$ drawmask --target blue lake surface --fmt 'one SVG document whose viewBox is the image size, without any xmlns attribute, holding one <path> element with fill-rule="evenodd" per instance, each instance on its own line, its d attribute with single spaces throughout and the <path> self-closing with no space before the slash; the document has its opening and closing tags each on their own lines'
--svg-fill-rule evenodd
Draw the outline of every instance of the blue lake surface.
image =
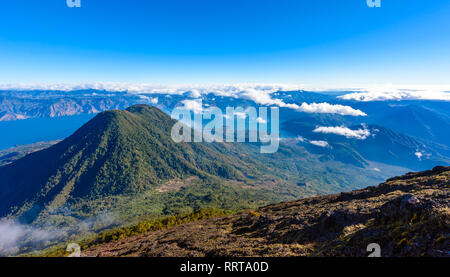
<svg viewBox="0 0 450 277">
<path fill-rule="evenodd" d="M 95 116 L 93 113 L 88 115 L 81 115 L 50 118 L 39 118 L 4 122 L 0 122 L 0 150 L 1 150 L 13 147 L 17 145 L 21 145 L 44 141 L 48 141 L 66 138 L 72 134 L 84 124 Z"/>
</svg>

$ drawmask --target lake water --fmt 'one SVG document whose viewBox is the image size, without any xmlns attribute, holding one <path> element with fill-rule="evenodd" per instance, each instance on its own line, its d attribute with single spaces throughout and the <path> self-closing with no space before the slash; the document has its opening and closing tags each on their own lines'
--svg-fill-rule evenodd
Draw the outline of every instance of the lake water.
<svg viewBox="0 0 450 277">
<path fill-rule="evenodd" d="M 84 124 L 96 115 L 81 115 L 51 118 L 39 118 L 22 120 L 16 121 L 0 122 L 0 150 L 10 148 L 19 145 L 29 144 L 42 141 L 48 141 L 66 138 L 72 134 Z"/>
</svg>

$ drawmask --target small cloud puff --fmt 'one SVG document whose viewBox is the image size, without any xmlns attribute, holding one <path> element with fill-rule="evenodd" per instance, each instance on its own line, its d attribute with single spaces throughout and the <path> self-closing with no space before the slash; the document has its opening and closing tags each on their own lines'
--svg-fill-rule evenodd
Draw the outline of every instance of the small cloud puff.
<svg viewBox="0 0 450 277">
<path fill-rule="evenodd" d="M 420 161 L 422 159 L 423 155 L 423 153 L 418 151 L 415 153 L 415 155 Z"/>
<path fill-rule="evenodd" d="M 199 98 L 203 95 L 202 94 L 199 90 L 195 89 L 192 89 L 190 92 L 190 96 L 194 98 Z"/>
<path fill-rule="evenodd" d="M 295 140 L 301 143 L 309 143 L 316 146 L 326 148 L 326 147 L 330 147 L 329 143 L 327 141 L 319 140 L 318 141 L 314 140 L 310 140 L 301 136 L 298 136 Z"/>
<path fill-rule="evenodd" d="M 181 102 L 183 105 L 184 109 L 191 111 L 197 114 L 201 114 L 203 111 L 202 101 L 194 100 L 185 100 Z"/>
<path fill-rule="evenodd" d="M 153 98 L 143 95 L 140 95 L 139 98 L 148 102 L 152 104 L 158 104 L 158 99 L 157 97 Z"/>
<path fill-rule="evenodd" d="M 299 108 L 298 110 L 303 112 L 310 113 L 321 113 L 345 115 L 354 116 L 366 116 L 368 115 L 360 110 L 356 109 L 355 109 L 349 106 L 339 105 L 335 105 L 327 103 L 313 103 L 309 104 L 307 103 L 303 103 Z"/>
<path fill-rule="evenodd" d="M 237 118 L 244 119 L 247 117 L 247 113 L 245 112 L 234 112 L 234 114 Z"/>
<path fill-rule="evenodd" d="M 317 127 L 313 132 L 317 133 L 330 134 L 334 134 L 344 136 L 347 138 L 353 138 L 357 139 L 364 140 L 371 135 L 370 131 L 367 129 L 363 129 L 353 130 L 348 128 L 344 126 L 340 126 L 336 127 Z"/>
<path fill-rule="evenodd" d="M 258 117 L 257 119 L 257 123 L 264 124 L 268 123 L 266 122 L 268 121 L 262 118 L 263 117 Z"/>
<path fill-rule="evenodd" d="M 316 146 L 323 147 L 327 147 L 329 146 L 328 142 L 324 141 L 308 141 L 312 144 Z"/>
</svg>

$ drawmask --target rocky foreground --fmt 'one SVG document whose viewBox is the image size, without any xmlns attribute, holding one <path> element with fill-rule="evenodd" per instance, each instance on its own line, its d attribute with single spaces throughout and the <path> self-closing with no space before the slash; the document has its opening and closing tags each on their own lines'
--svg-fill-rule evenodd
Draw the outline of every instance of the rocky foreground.
<svg viewBox="0 0 450 277">
<path fill-rule="evenodd" d="M 194 222 L 165 230 L 152 232 L 93 247 L 84 251 L 82 255 L 103 257 L 116 256 L 175 256 L 179 257 L 200 256 L 368 256 L 367 247 L 371 242 L 381 245 L 381 256 L 450 256 L 450 167 L 437 167 L 430 171 L 409 174 L 391 179 L 381 185 L 351 192 L 327 196 L 322 196 L 268 206 L 255 211 L 249 211 L 226 217 Z"/>
</svg>

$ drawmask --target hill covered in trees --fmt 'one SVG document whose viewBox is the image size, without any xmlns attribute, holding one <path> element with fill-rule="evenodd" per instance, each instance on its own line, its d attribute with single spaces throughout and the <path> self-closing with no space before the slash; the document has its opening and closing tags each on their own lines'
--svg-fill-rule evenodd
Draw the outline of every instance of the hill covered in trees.
<svg viewBox="0 0 450 277">
<path fill-rule="evenodd" d="M 50 211 L 75 199 L 97 199 L 101 197 L 110 197 L 127 194 L 141 193 L 157 187 L 170 180 L 182 180 L 194 175 L 196 180 L 203 180 L 214 177 L 240 181 L 255 177 L 259 172 L 252 160 L 227 154 L 227 150 L 225 144 L 210 146 L 201 143 L 177 144 L 170 139 L 170 130 L 175 121 L 158 109 L 150 106 L 140 105 L 122 111 L 116 110 L 101 113 L 65 140 L 49 148 L 29 155 L 9 165 L 0 168 L 0 182 L 1 186 L 0 199 L 0 213 L 4 216 L 12 212 L 33 221 L 44 210 Z"/>
</svg>

